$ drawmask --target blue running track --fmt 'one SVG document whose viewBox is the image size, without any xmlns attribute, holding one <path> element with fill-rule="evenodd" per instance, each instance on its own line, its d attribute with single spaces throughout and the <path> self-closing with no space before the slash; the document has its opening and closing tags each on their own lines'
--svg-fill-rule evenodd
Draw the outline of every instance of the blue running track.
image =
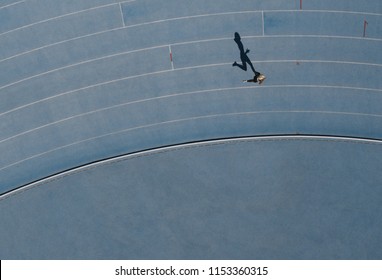
<svg viewBox="0 0 382 280">
<path fill-rule="evenodd" d="M 382 47 L 382 2 L 378 0 L 304 0 L 300 10 L 300 0 L 132 0 L 128 1 L 108 0 L 61 1 L 57 0 L 1 0 L 0 8 L 0 259 L 382 259 L 382 253 Z M 253 78 L 253 73 L 232 66 L 234 61 L 240 62 L 240 52 L 234 40 L 234 32 L 240 33 L 244 47 L 257 70 L 268 77 L 262 85 L 241 82 Z"/>
</svg>

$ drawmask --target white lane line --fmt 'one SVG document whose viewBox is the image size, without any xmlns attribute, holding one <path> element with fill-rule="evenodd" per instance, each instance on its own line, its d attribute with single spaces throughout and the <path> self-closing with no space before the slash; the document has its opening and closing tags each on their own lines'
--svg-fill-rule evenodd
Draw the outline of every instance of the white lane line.
<svg viewBox="0 0 382 280">
<path fill-rule="evenodd" d="M 4 139 L 0 140 L 0 144 L 5 142 L 16 138 L 42 129 L 51 126 L 71 120 L 77 118 L 118 108 L 146 102 L 155 101 L 165 99 L 190 95 L 210 93 L 212 92 L 231 91 L 237 91 L 249 89 L 255 89 L 260 90 L 266 88 L 314 88 L 337 89 L 359 90 L 364 91 L 373 91 L 382 92 L 382 89 L 374 89 L 353 87 L 343 86 L 336 86 L 314 85 L 265 85 L 260 87 L 255 85 L 256 86 L 227 87 L 229 88 L 218 88 L 202 90 L 169 94 L 161 96 L 131 101 L 107 107 L 105 107 L 87 112 L 75 115 L 46 124 L 20 133 Z"/>
<path fill-rule="evenodd" d="M 307 38 L 326 39 L 330 39 L 351 40 L 366 40 L 369 38 L 360 37 L 345 36 L 329 35 L 284 35 L 278 34 L 280 35 L 251 35 L 241 36 L 242 39 L 254 39 L 267 38 L 271 39 L 276 38 L 274 39 L 293 38 Z M 172 43 L 173 47 L 175 45 L 181 45 L 197 43 L 211 42 L 216 41 L 232 40 L 235 38 L 231 37 L 220 37 L 222 38 L 207 39 L 195 40 L 191 41 L 179 42 Z M 369 37 L 370 41 L 378 41 L 382 42 L 382 39 L 374 38 L 370 38 Z"/>
<path fill-rule="evenodd" d="M 382 13 L 378 13 L 360 12 L 354 11 L 330 10 L 261 10 L 263 11 L 257 10 L 251 10 L 249 11 L 226 12 L 222 13 L 213 13 L 197 15 L 190 16 L 178 17 L 147 22 L 126 26 L 127 27 L 135 27 L 144 25 L 170 21 L 179 20 L 189 19 L 203 17 L 215 16 L 232 15 L 239 14 L 258 13 L 262 13 L 263 17 L 264 12 L 271 13 L 273 12 L 278 13 L 286 13 L 290 12 L 294 13 L 299 12 L 299 13 L 303 12 L 310 13 L 340 13 L 361 15 L 382 16 Z M 27 25 L 23 26 L 19 28 L 8 31 L 5 33 L 11 32 L 45 22 L 53 20 L 59 18 L 84 12 L 91 10 L 115 5 L 119 5 L 123 19 L 122 7 L 121 6 L 122 3 L 135 2 L 135 0 L 125 1 L 118 3 L 113 3 L 105 5 L 94 7 L 87 9 L 66 14 L 56 17 L 50 18 Z M 14 4 L 20 3 L 26 1 L 21 1 Z M 0 36 L 4 34 L 3 32 Z"/>
<path fill-rule="evenodd" d="M 285 13 L 289 12 L 298 13 L 304 12 L 311 13 L 317 12 L 318 13 L 339 13 L 352 14 L 367 15 L 382 16 L 382 14 L 371 13 L 355 12 L 342 11 L 310 10 L 302 10 L 304 11 L 296 10 L 251 10 L 247 11 L 229 12 L 217 13 L 203 14 L 190 16 L 178 17 L 171 18 L 158 20 L 130 25 L 125 26 L 128 28 L 160 23 L 179 20 L 184 20 L 205 17 L 209 17 L 220 16 L 231 15 L 250 14 L 259 13 L 261 14 L 274 12 L 279 13 Z"/>
<path fill-rule="evenodd" d="M 0 59 L 0 63 L 1 62 L 15 58 L 19 56 L 25 55 L 36 51 L 54 46 L 66 43 L 67 42 L 78 40 L 89 37 L 95 36 L 106 33 L 115 31 L 126 28 L 126 26 L 122 27 L 120 27 L 107 30 L 100 31 L 93 33 L 88 34 L 72 38 L 60 41 L 46 45 L 36 48 L 17 54 L 11 56 L 3 59 Z M 131 0 L 129 1 L 123 1 L 122 3 L 134 2 L 137 0 Z M 114 3 L 112 4 L 105 5 L 108 6 L 116 5 L 119 3 Z M 94 7 L 91 9 L 95 9 L 100 7 L 104 7 L 105 6 L 100 6 L 98 7 Z M 48 21 L 53 19 L 51 18 L 49 19 L 43 20 L 45 21 L 43 22 Z M 87 10 L 82 10 L 84 11 L 79 11 L 76 13 L 82 12 Z M 61 17 L 66 16 L 68 15 L 66 13 L 66 15 L 62 15 Z"/>
<path fill-rule="evenodd" d="M 262 33 L 263 37 L 265 34 L 265 30 L 264 15 L 264 11 L 262 11 Z"/>
<path fill-rule="evenodd" d="M 99 139 L 116 135 L 136 130 L 166 125 L 191 121 L 225 117 L 246 116 L 265 114 L 317 114 L 340 115 L 350 116 L 371 117 L 375 117 L 382 118 L 382 115 L 369 114 L 359 113 L 346 112 L 326 111 L 305 111 L 294 110 L 290 111 L 253 111 L 232 113 L 220 114 L 215 114 L 199 116 L 195 117 L 172 120 L 149 124 L 125 129 L 118 131 L 97 136 L 85 139 L 68 144 L 28 157 L 5 166 L 0 168 L 0 171 L 4 170 L 11 167 L 29 160 L 43 156 L 50 153 L 54 152 L 73 146 L 88 142 Z"/>
<path fill-rule="evenodd" d="M 12 109 L 6 112 L 1 113 L 0 116 L 2 116 L 9 113 L 37 104 L 43 102 L 62 96 L 73 93 L 101 86 L 118 82 L 136 78 L 145 77 L 147 76 L 160 74 L 169 72 L 174 70 L 161 70 L 159 71 L 158 71 L 142 74 L 131 76 L 125 77 L 104 82 L 91 85 L 76 89 L 65 92 L 52 96 L 35 101 Z"/>
<path fill-rule="evenodd" d="M 57 68 L 44 72 L 31 76 L 25 78 L 11 83 L 0 87 L 0 90 L 20 83 L 35 78 L 39 77 L 59 71 L 70 68 L 93 62 L 107 59 L 115 57 L 134 53 L 138 52 L 151 50 L 165 47 L 168 45 L 160 45 L 162 46 L 157 46 L 145 48 L 134 50 L 123 52 L 113 54 L 84 61 L 83 61 L 58 68 Z"/>
<path fill-rule="evenodd" d="M 132 2 L 136 2 L 136 0 L 127 0 L 125 1 L 120 1 L 120 4 L 131 3 Z"/>
<path fill-rule="evenodd" d="M 164 70 L 147 73 L 129 76 L 90 85 L 76 89 L 61 93 L 48 97 L 26 104 L 20 106 L 4 112 L 0 113 L 0 117 L 2 116 L 21 109 L 49 100 L 65 95 L 85 90 L 105 85 L 127 80 L 131 79 L 160 74 L 167 73 L 171 71 L 180 71 L 194 69 L 231 65 L 231 62 L 227 63 L 222 63 L 202 65 L 192 66 L 179 68 L 168 70 Z M 298 60 L 305 63 L 330 63 L 343 64 L 368 65 L 364 63 L 340 61 L 329 61 L 311 60 L 313 61 L 305 60 Z M 253 63 L 295 63 L 297 60 L 270 60 L 268 61 L 253 61 Z M 375 66 L 382 66 L 381 64 L 373 65 L 375 64 L 369 64 Z M 380 91 L 377 88 L 376 91 Z"/>
<path fill-rule="evenodd" d="M 242 38 L 252 39 L 259 38 L 318 38 L 337 39 L 360 40 L 375 41 L 382 42 L 382 39 L 376 38 L 365 37 L 339 36 L 333 35 L 335 36 L 329 35 L 263 35 L 265 36 L 259 35 L 249 35 L 245 36 L 242 36 Z M 102 31 L 82 36 L 62 41 L 37 48 L 24 52 L 5 58 L 0 60 L 0 63 L 9 60 L 41 50 L 47 48 L 73 41 L 90 37 L 103 34 L 103 33 L 112 32 L 124 29 L 128 27 L 120 27 L 112 29 L 106 31 Z M 172 45 L 182 45 L 186 44 L 207 42 L 227 40 L 234 40 L 230 37 L 223 37 L 225 38 L 208 39 L 189 41 L 184 42 L 172 43 Z"/>
<path fill-rule="evenodd" d="M 22 1 L 20 1 L 9 4 L 8 5 L 0 6 L 0 9 L 2 9 L 10 7 L 18 4 L 23 3 L 26 1 L 24 0 Z"/>
<path fill-rule="evenodd" d="M 358 65 L 367 66 L 378 67 L 382 67 L 382 64 L 372 63 L 362 62 L 350 61 L 346 61 L 326 60 L 300 60 L 296 59 L 298 60 L 273 60 L 255 61 L 252 62 L 256 63 L 294 63 L 297 61 L 303 63 L 320 63 L 339 64 L 345 64 Z"/>
<path fill-rule="evenodd" d="M 382 89 L 369 88 L 355 87 L 348 86 L 328 85 L 263 85 L 260 87 L 256 87 L 260 89 L 263 88 L 318 88 L 337 89 L 356 90 L 362 91 L 381 92 L 382 92 Z"/>
<path fill-rule="evenodd" d="M 4 61 L 6 61 L 12 59 L 31 53 L 47 48 L 62 44 L 69 42 L 78 40 L 102 34 L 119 30 L 126 28 L 127 27 L 119 27 L 113 29 L 105 30 L 89 34 L 73 38 L 46 45 L 36 48 L 32 49 L 28 51 L 22 52 L 0 60 L 0 63 Z"/>
<path fill-rule="evenodd" d="M 214 13 L 198 15 L 172 18 L 153 21 L 126 26 L 127 27 L 135 27 L 150 24 L 152 24 L 169 21 L 189 19 L 203 17 L 215 16 L 230 15 L 238 14 L 255 13 L 262 13 L 266 12 L 269 13 L 273 12 L 278 13 L 286 13 L 290 12 L 297 13 L 295 12 L 302 13 L 300 12 L 312 13 L 316 12 L 317 13 L 337 13 L 354 14 L 361 15 L 382 16 L 382 13 L 378 13 L 360 12 L 354 11 L 329 10 L 295 10 L 267 10 L 259 11 L 261 10 L 242 11 L 234 12 Z M 70 13 L 36 22 L 14 29 L 8 31 L 0 34 L 0 36 L 15 31 L 35 25 L 54 20 L 60 18 L 80 13 L 95 9 L 100 8 L 116 5 L 119 5 L 121 9 L 121 3 L 135 2 L 135 0 L 130 1 L 125 1 L 118 3 L 113 3 L 82 10 Z M 26 1 L 21 1 L 13 4 L 8 5 L 3 7 L 17 4 Z"/>
<path fill-rule="evenodd" d="M 66 14 L 43 20 L 26 25 L 7 31 L 0 34 L 0 36 L 14 32 L 20 30 L 34 26 L 40 24 L 55 20 L 66 17 L 78 14 L 83 13 L 94 10 L 108 7 L 113 6 L 120 5 L 117 3 L 114 3 L 110 4 L 94 7 Z"/>
<path fill-rule="evenodd" d="M 36 78 L 59 71 L 77 66 L 82 65 L 93 62 L 107 59 L 119 56 L 133 53 L 161 48 L 166 47 L 166 45 L 157 46 L 129 51 L 113 54 L 84 61 L 54 69 L 31 76 L 25 78 L 2 86 L 0 86 L 0 90 L 10 87 L 29 80 Z M 287 63 L 291 62 L 294 63 L 297 61 L 303 63 L 322 63 L 345 64 L 360 65 L 376 67 L 382 67 L 382 64 L 374 63 L 361 62 L 349 61 L 342 61 L 320 60 L 266 60 L 264 61 L 253 61 L 253 63 Z M 174 70 L 173 53 L 170 45 L 168 45 L 172 70 Z M 177 44 L 172 45 L 178 45 L 191 44 L 189 43 L 181 43 Z M 224 63 L 222 64 L 215 64 L 218 65 L 224 65 L 228 63 Z M 203 42 L 208 42 L 207 40 Z M 0 117 L 2 114 L 0 112 Z"/>
<path fill-rule="evenodd" d="M 147 22 L 131 25 L 126 25 L 121 28 L 128 28 L 137 27 L 141 26 L 154 24 L 179 20 L 183 20 L 196 18 L 217 16 L 232 15 L 237 14 L 260 13 L 260 11 L 244 11 L 240 12 L 232 12 L 220 13 L 206 14 L 190 16 L 172 18 Z M 119 3 L 114 3 L 90 8 L 66 14 L 51 18 L 43 20 L 26 25 L 10 30 L 0 34 L 0 36 L 17 31 L 23 29 L 36 25 L 69 16 L 85 12 L 106 7 L 119 5 L 121 7 Z M 104 32 L 115 30 L 116 29 L 112 29 L 103 31 Z M 80 37 L 69 39 L 70 40 L 80 38 Z M 87 35 L 92 35 L 91 33 Z M 96 34 L 98 33 L 93 33 Z"/>
<path fill-rule="evenodd" d="M 23 186 L 22 187 L 0 195 L 0 200 L 3 200 L 12 196 L 16 195 L 33 188 L 57 179 L 62 178 L 70 174 L 73 174 L 107 164 L 140 157 L 147 155 L 156 154 L 169 151 L 196 147 L 208 145 L 210 146 L 224 144 L 229 144 L 241 142 L 275 141 L 285 140 L 322 141 L 328 141 L 337 142 L 341 141 L 349 143 L 374 144 L 381 145 L 382 141 L 377 139 L 357 138 L 353 137 L 335 136 L 304 135 L 275 135 L 273 136 L 258 136 L 236 137 L 214 140 L 200 140 L 196 142 L 183 144 L 174 144 L 170 146 L 158 148 L 153 148 L 147 151 L 130 152 L 131 153 L 102 160 L 82 166 L 73 168 L 67 171 L 62 172 Z"/>
<path fill-rule="evenodd" d="M 356 11 L 336 10 L 308 10 L 302 9 L 304 10 L 297 9 L 299 10 L 293 9 L 290 10 L 286 9 L 284 10 L 282 9 L 278 10 L 264 10 L 264 12 L 271 13 L 273 12 L 278 13 L 287 13 L 291 12 L 296 13 L 335 13 L 348 14 L 363 15 L 378 16 L 382 16 L 382 13 L 376 13 L 366 12 Z"/>
<path fill-rule="evenodd" d="M 0 63 L 4 61 L 8 60 L 33 52 L 46 48 L 61 44 L 75 40 L 86 38 L 92 36 L 99 35 L 104 33 L 111 32 L 127 28 L 134 27 L 142 25 L 150 24 L 154 24 L 159 22 L 163 22 L 177 20 L 192 18 L 206 17 L 211 16 L 228 15 L 233 14 L 254 13 L 258 13 L 259 11 L 247 11 L 243 12 L 232 12 L 226 13 L 208 14 L 192 16 L 184 17 L 174 18 L 163 20 L 144 23 L 131 26 L 126 26 L 124 22 L 123 23 L 124 27 L 120 27 L 93 33 L 65 40 L 40 47 L 24 52 L 0 60 Z M 59 18 L 75 14 L 85 12 L 91 10 L 105 7 L 109 6 L 118 5 L 114 3 L 111 4 L 95 7 L 88 9 L 52 18 L 35 23 L 15 29 L 16 30 L 34 25 Z M 129 1 L 125 1 L 121 3 L 133 2 L 137 0 L 133 0 Z M 8 33 L 14 31 L 14 30 L 5 32 Z M 4 34 L 3 32 L 0 36 Z M 122 9 L 121 12 L 122 14 Z"/>
<path fill-rule="evenodd" d="M 15 195 L 20 194 L 30 189 L 66 176 L 107 164 L 154 154 L 175 150 L 184 149 L 208 145 L 233 144 L 231 143 L 246 142 L 291 140 L 316 141 L 329 141 L 336 142 L 343 141 L 349 143 L 373 144 L 382 145 L 382 140 L 373 139 L 338 136 L 301 135 L 275 135 L 273 136 L 258 136 L 236 137 L 214 140 L 200 140 L 196 142 L 183 144 L 174 144 L 170 146 L 158 148 L 153 148 L 147 151 L 130 152 L 131 153 L 102 160 L 82 166 L 73 168 L 37 181 L 23 186 L 23 187 L 15 189 L 5 194 L 0 194 L 0 200 L 3 200 Z"/>
<path fill-rule="evenodd" d="M 367 39 L 359 35 L 358 37 L 352 36 L 328 35 L 302 35 L 296 34 L 298 35 L 267 35 L 264 37 L 269 38 L 321 38 L 336 39 L 340 39 L 359 40 L 363 40 Z M 375 41 L 382 42 L 382 38 L 368 38 L 370 42 L 371 41 Z M 252 36 L 248 36 L 249 38 Z M 242 37 L 245 38 L 245 36 Z"/>
<path fill-rule="evenodd" d="M 69 42 L 78 40 L 83 39 L 89 37 L 100 35 L 105 33 L 112 32 L 125 29 L 131 26 L 123 26 L 125 27 L 120 27 L 93 33 L 77 37 L 64 40 L 54 43 L 46 45 L 16 54 L 6 58 L 0 59 L 0 63 L 4 61 L 8 60 L 34 52 L 47 48 L 62 44 Z M 296 37 L 296 38 L 300 37 L 304 37 L 311 38 L 309 37 L 320 38 L 346 39 L 360 40 L 377 41 L 382 41 L 382 38 L 358 37 L 353 36 L 325 35 L 269 35 L 265 36 L 244 36 L 241 38 L 258 38 L 262 37 L 271 38 L 285 38 L 292 37 L 290 38 Z M 221 40 L 226 38 L 219 38 L 215 40 Z M 152 24 L 150 23 L 144 23 L 147 24 Z M 167 21 L 166 19 L 162 21 Z M 200 42 L 202 41 L 204 40 L 200 40 Z M 173 19 L 168 19 L 171 20 Z"/>
<path fill-rule="evenodd" d="M 232 90 L 240 90 L 252 88 L 256 86 L 245 86 L 247 87 L 242 87 L 220 88 L 187 92 L 171 94 L 155 97 L 137 100 L 123 103 L 90 111 L 88 112 L 75 115 L 38 127 L 37 127 L 2 140 L 0 140 L 0 144 L 18 137 L 35 131 L 67 121 L 73 119 L 101 112 L 131 105 L 136 104 L 158 100 L 166 99 L 183 96 L 197 94 L 201 94 L 205 93 Z"/>
<path fill-rule="evenodd" d="M 150 25 L 159 23 L 175 21 L 181 20 L 185 20 L 199 18 L 210 17 L 214 17 L 230 15 L 252 14 L 257 13 L 261 13 L 261 11 L 241 11 L 237 12 L 231 12 L 217 13 L 203 14 L 190 16 L 178 17 L 171 18 L 159 20 L 157 20 L 149 22 L 145 22 L 131 25 L 127 25 L 126 28 L 130 28 L 142 26 L 146 25 Z"/>
</svg>

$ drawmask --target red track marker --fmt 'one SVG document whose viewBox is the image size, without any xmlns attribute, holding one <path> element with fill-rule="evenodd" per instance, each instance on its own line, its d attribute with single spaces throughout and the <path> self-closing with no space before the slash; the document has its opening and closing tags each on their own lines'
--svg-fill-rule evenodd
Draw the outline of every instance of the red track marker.
<svg viewBox="0 0 382 280">
<path fill-rule="evenodd" d="M 364 28 L 363 37 L 366 37 L 366 30 L 368 23 L 365 19 L 364 22 Z"/>
<path fill-rule="evenodd" d="M 174 70 L 173 56 L 172 53 L 171 45 L 169 45 L 169 51 L 170 59 L 172 70 Z"/>
</svg>

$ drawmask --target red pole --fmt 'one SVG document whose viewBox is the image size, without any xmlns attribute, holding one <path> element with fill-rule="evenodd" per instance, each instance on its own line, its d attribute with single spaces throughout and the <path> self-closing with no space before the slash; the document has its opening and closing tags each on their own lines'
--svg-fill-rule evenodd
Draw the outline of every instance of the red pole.
<svg viewBox="0 0 382 280">
<path fill-rule="evenodd" d="M 365 19 L 364 21 L 364 30 L 363 37 L 366 37 L 366 28 L 368 24 L 368 23 Z"/>
<path fill-rule="evenodd" d="M 300 11 L 302 8 L 302 0 L 300 0 Z"/>
</svg>

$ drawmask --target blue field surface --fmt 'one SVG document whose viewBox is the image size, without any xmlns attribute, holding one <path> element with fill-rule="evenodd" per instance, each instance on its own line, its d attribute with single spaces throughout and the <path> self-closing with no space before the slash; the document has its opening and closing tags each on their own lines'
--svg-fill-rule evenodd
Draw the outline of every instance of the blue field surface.
<svg viewBox="0 0 382 280">
<path fill-rule="evenodd" d="M 379 177 L 382 134 L 382 2 L 378 0 L 357 1 L 353 0 L 321 1 L 300 0 L 193 0 L 117 0 L 75 1 L 41 0 L 3 1 L 0 5 L 0 222 L 14 225 L 41 215 L 42 220 L 23 232 L 9 226 L 0 228 L 0 258 L 96 258 L 213 258 L 360 259 L 381 258 L 372 249 L 378 242 L 380 213 L 366 202 L 381 203 Z M 249 226 L 235 232 L 222 227 L 222 237 L 213 242 L 210 249 L 203 247 L 216 236 L 206 226 L 222 208 L 226 216 L 227 227 L 238 227 L 237 223 L 246 224 L 273 218 L 290 222 L 295 227 L 284 240 L 281 233 L 287 227 L 267 225 L 262 231 Z M 55 242 L 59 231 L 64 227 L 66 241 L 77 243 L 82 252 L 67 246 L 53 253 L 48 242 L 41 254 L 37 252 L 38 246 L 12 243 L 12 235 L 27 240 L 38 234 L 44 219 L 51 229 L 42 237 Z M 261 217 L 246 196 L 246 192 L 265 195 L 260 208 L 273 207 L 285 196 L 295 207 L 293 211 L 284 215 L 267 211 Z M 267 76 L 263 84 L 241 82 L 254 77 L 252 70 L 243 71 L 233 63 L 241 63 L 240 51 L 234 39 L 235 32 L 239 33 L 248 57 L 256 70 Z M 320 199 L 308 213 L 306 223 L 296 224 L 294 214 L 309 207 L 313 188 Z M 352 228 L 351 215 L 369 222 L 342 243 L 335 241 Z M 137 227 L 133 218 L 120 225 L 111 223 L 123 212 L 149 220 Z M 90 214 L 89 228 L 82 228 L 70 218 L 72 210 L 82 217 Z M 162 232 L 161 241 L 150 250 L 139 252 L 141 242 L 155 243 L 155 231 Z M 321 235 L 308 229 L 315 216 L 323 223 Z M 214 208 L 206 205 L 214 199 L 211 191 L 217 189 L 227 181 Z M 152 222 L 155 207 L 166 212 L 165 222 Z M 176 241 L 173 250 L 161 255 L 155 252 L 168 245 L 167 237 Z M 278 239 L 279 247 L 260 247 L 265 237 Z M 332 185 L 334 195 L 332 203 L 338 200 L 343 207 L 337 208 L 328 200 L 328 181 Z M 170 227 L 183 219 L 177 211 L 188 214 L 190 223 L 181 227 Z M 115 230 L 117 237 L 104 231 L 93 233 L 95 227 L 105 227 L 104 223 Z M 140 203 L 124 204 L 122 197 L 128 196 L 133 192 Z M 187 208 L 199 205 L 212 215 L 206 217 Z M 136 246 L 130 250 L 120 239 L 124 232 Z M 369 246 L 361 249 L 360 236 L 369 236 Z M 89 205 L 85 208 L 75 195 L 89 197 Z M 98 251 L 85 239 L 90 235 L 93 242 L 102 242 Z M 99 202 L 105 188 L 115 194 Z M 192 239 L 187 226 L 200 229 Z M 241 188 L 235 205 L 228 200 Z M 345 224 L 330 234 L 332 228 L 343 219 Z M 218 141 L 224 161 L 212 144 Z M 54 216 L 49 210 L 53 205 L 61 205 Z M 292 243 L 304 239 L 300 247 L 293 249 Z M 121 251 L 113 254 L 118 242 L 122 242 Z M 243 155 L 253 153 L 254 157 L 239 161 Z M 339 173 L 329 173 L 329 167 L 340 168 Z M 328 223 L 323 222 L 330 213 L 336 213 Z M 164 209 L 159 203 L 168 203 L 173 202 L 171 207 Z M 191 188 L 199 189 L 200 197 L 192 194 Z M 62 226 L 54 223 L 58 215 L 63 221 Z M 242 245 L 253 241 L 254 246 L 246 249 Z M 150 195 L 154 188 L 162 189 L 157 195 Z M 350 208 L 358 208 L 359 212 L 344 213 Z M 181 204 L 184 194 L 191 204 Z M 99 204 L 116 205 L 100 209 Z M 26 212 L 13 210 L 21 205 Z M 151 221 L 155 227 L 145 231 Z M 287 247 L 279 245 L 293 240 Z M 140 205 L 151 205 L 150 211 Z M 368 190 L 359 195 L 359 188 Z M 244 136 L 250 143 L 240 141 Z"/>
</svg>

